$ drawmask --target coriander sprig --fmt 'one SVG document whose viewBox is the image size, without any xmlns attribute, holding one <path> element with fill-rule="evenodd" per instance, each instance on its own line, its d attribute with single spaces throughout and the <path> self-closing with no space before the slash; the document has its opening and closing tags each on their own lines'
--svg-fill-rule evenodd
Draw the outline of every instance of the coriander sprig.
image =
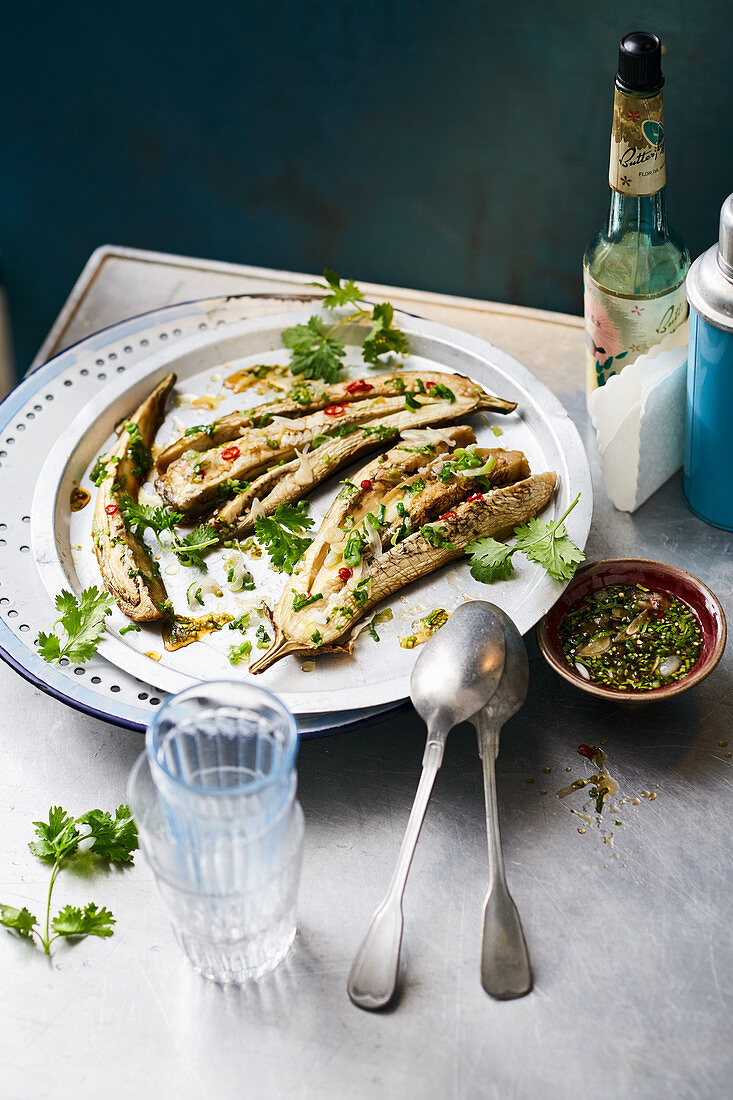
<svg viewBox="0 0 733 1100">
<path fill-rule="evenodd" d="M 133 853 L 138 847 L 138 834 L 128 806 L 123 804 L 113 814 L 95 808 L 75 819 L 60 806 L 50 807 L 47 821 L 34 821 L 36 839 L 28 844 L 32 854 L 52 865 L 46 900 L 45 917 L 42 929 L 36 928 L 40 921 L 25 906 L 20 909 L 0 903 L 0 924 L 27 940 L 37 937 L 45 955 L 49 955 L 51 946 L 56 939 L 89 935 L 106 938 L 112 935 L 115 918 L 109 910 L 91 901 L 82 907 L 65 905 L 51 921 L 51 901 L 56 879 L 63 866 L 78 857 L 90 854 L 110 863 L 129 864 L 133 862 Z M 85 851 L 80 851 L 83 842 Z"/>
<path fill-rule="evenodd" d="M 42 658 L 49 663 L 58 663 L 64 658 L 79 665 L 90 659 L 96 652 L 105 628 L 105 619 L 110 614 L 115 602 L 108 593 L 98 591 L 95 585 L 83 590 L 78 599 L 65 588 L 56 596 L 55 605 L 61 616 L 51 625 L 61 627 L 64 633 L 61 638 L 54 632 L 39 632 L 35 643 Z"/>
<path fill-rule="evenodd" d="M 272 516 L 257 518 L 255 526 L 255 536 L 267 551 L 272 566 L 275 570 L 292 574 L 294 568 L 310 544 L 312 539 L 301 534 L 313 526 L 314 521 L 307 513 L 308 501 L 300 501 L 296 506 L 284 502 L 278 505 Z"/>
<path fill-rule="evenodd" d="M 161 549 L 175 554 L 182 566 L 195 567 L 205 572 L 207 567 L 202 556 L 202 551 L 220 542 L 218 532 L 209 525 L 198 525 L 195 530 L 183 536 L 178 533 L 177 526 L 183 519 L 182 514 L 162 506 L 142 505 L 136 502 L 127 494 L 123 494 L 117 499 L 126 526 L 140 539 L 147 528 L 152 531 Z M 160 539 L 164 533 L 168 533 L 166 539 Z"/>
<path fill-rule="evenodd" d="M 579 500 L 580 493 L 558 520 L 547 522 L 536 517 L 515 529 L 515 545 L 508 545 L 488 537 L 473 541 L 466 548 L 466 552 L 471 558 L 471 574 L 476 580 L 486 583 L 509 578 L 513 571 L 512 557 L 517 552 L 521 552 L 530 560 L 544 567 L 550 576 L 559 581 L 569 581 L 573 575 L 576 567 L 586 557 L 567 534 L 564 521 Z"/>
<path fill-rule="evenodd" d="M 389 303 L 381 303 L 369 308 L 363 305 L 363 293 L 353 280 L 342 280 L 335 271 L 324 269 L 325 283 L 315 282 L 311 285 L 328 291 L 323 300 L 324 307 L 329 310 L 351 305 L 356 307 L 354 311 L 329 326 L 317 315 L 311 316 L 307 322 L 285 330 L 282 334 L 283 344 L 291 350 L 291 371 L 308 379 L 320 379 L 327 383 L 336 382 L 344 364 L 345 346 L 335 334 L 346 325 L 371 321 L 371 326 L 362 346 L 362 358 L 366 364 L 380 366 L 380 356 L 390 352 L 402 355 L 409 355 L 409 343 L 405 334 L 394 326 L 394 307 Z"/>
</svg>

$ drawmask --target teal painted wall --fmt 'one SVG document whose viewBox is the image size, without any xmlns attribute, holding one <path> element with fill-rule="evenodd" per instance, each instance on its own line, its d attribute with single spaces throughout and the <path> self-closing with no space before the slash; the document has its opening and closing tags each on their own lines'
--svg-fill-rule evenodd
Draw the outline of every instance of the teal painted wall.
<svg viewBox="0 0 733 1100">
<path fill-rule="evenodd" d="M 733 3 L 723 2 L 522 3 L 422 0 L 280 0 L 223 0 L 207 5 L 155 0 L 115 7 L 85 2 L 60 5 L 43 2 L 6 9 L 0 85 L 0 245 L 21 370 L 26 368 L 92 249 L 107 242 L 298 270 L 319 270 L 326 264 L 356 277 L 580 313 L 580 259 L 585 242 L 606 211 L 608 143 L 617 42 L 630 29 L 654 29 L 663 38 L 670 216 L 695 255 L 713 242 L 721 200 L 733 190 Z"/>
</svg>

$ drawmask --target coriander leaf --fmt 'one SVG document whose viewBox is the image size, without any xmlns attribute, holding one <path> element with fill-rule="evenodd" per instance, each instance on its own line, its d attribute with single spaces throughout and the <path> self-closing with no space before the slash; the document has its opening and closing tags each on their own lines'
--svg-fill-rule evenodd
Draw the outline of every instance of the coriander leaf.
<svg viewBox="0 0 733 1100">
<path fill-rule="evenodd" d="M 39 821 L 33 821 L 36 835 L 39 839 L 29 843 L 29 849 L 35 855 L 41 858 L 52 858 L 59 861 L 76 849 L 82 837 L 77 829 L 75 819 L 60 806 L 50 807 L 47 822 Z"/>
<path fill-rule="evenodd" d="M 324 300 L 324 305 L 329 308 L 333 308 L 353 303 L 357 303 L 363 300 L 363 293 L 353 280 L 345 280 L 342 285 L 340 276 L 335 272 L 329 269 L 324 269 L 323 275 L 326 283 L 314 282 L 310 284 L 320 289 L 325 289 L 329 291 Z"/>
<path fill-rule="evenodd" d="M 478 581 L 484 583 L 491 583 L 497 580 L 507 579 L 513 571 L 512 555 L 517 548 L 497 541 L 490 537 L 486 537 L 469 543 L 466 548 L 466 552 L 471 558 L 471 575 Z"/>
<path fill-rule="evenodd" d="M 128 805 L 121 804 L 115 812 L 114 820 L 108 812 L 97 809 L 91 810 L 77 819 L 77 824 L 86 824 L 89 828 L 88 836 L 93 842 L 89 850 L 98 855 L 113 862 L 129 863 L 133 861 L 132 853 L 138 849 L 138 836 L 137 829 Z"/>
<path fill-rule="evenodd" d="M 116 922 L 111 912 L 105 908 L 98 909 L 95 903 L 89 903 L 83 908 L 67 905 L 53 918 L 52 927 L 57 936 L 65 936 L 92 935 L 104 938 L 114 935 L 112 925 Z"/>
<path fill-rule="evenodd" d="M 255 526 L 255 533 L 258 540 L 266 549 L 274 569 L 292 574 L 294 567 L 303 555 L 312 540 L 296 533 L 309 529 L 314 522 L 304 511 L 306 503 L 301 501 L 297 506 L 283 503 L 278 505 L 272 516 L 257 518 Z"/>
<path fill-rule="evenodd" d="M 46 661 L 50 663 L 59 661 L 62 655 L 60 639 L 54 634 L 46 634 L 40 631 L 35 643 L 39 650 L 40 656 Z"/>
<path fill-rule="evenodd" d="M 568 580 L 572 577 L 576 567 L 586 557 L 568 536 L 563 521 L 577 503 L 580 493 L 574 501 L 559 520 L 547 522 L 534 518 L 515 530 L 516 546 L 530 560 L 544 567 L 555 580 Z"/>
<path fill-rule="evenodd" d="M 63 641 L 53 634 L 39 633 L 36 644 L 43 659 L 50 662 L 59 661 L 64 657 L 75 663 L 83 663 L 95 654 L 104 630 L 105 617 L 110 614 L 115 600 L 107 593 L 98 591 L 95 585 L 83 590 L 78 599 L 65 589 L 56 598 L 56 608 L 62 613 L 53 625 L 61 624 L 66 636 Z"/>
<path fill-rule="evenodd" d="M 34 927 L 38 922 L 36 917 L 25 907 L 19 909 L 0 903 L 0 924 L 11 930 L 16 932 L 24 938 L 31 939 Z"/>
<path fill-rule="evenodd" d="M 183 537 L 175 536 L 168 548 L 176 555 L 181 565 L 188 567 L 194 567 L 203 571 L 207 568 L 202 556 L 201 551 L 219 542 L 219 533 L 209 525 L 201 524 L 194 531 Z"/>
<path fill-rule="evenodd" d="M 345 348 L 343 343 L 331 337 L 318 316 L 312 316 L 306 324 L 300 324 L 284 331 L 282 335 L 282 343 L 291 350 L 291 370 L 293 374 L 301 374 L 308 379 L 321 379 L 328 383 L 336 381 L 343 365 L 342 361 L 345 354 Z"/>
<path fill-rule="evenodd" d="M 126 525 L 140 539 L 145 529 L 151 529 L 157 538 L 162 531 L 172 531 L 174 527 L 182 521 L 184 515 L 162 506 L 141 505 L 136 502 L 127 494 L 122 494 L 118 500 L 119 507 Z"/>
<path fill-rule="evenodd" d="M 365 362 L 378 365 L 378 357 L 388 352 L 392 352 L 402 355 L 409 355 L 409 345 L 407 337 L 403 332 L 392 325 L 394 313 L 393 306 L 389 303 L 382 303 L 374 306 L 372 314 L 372 327 L 362 346 L 362 356 Z"/>
</svg>

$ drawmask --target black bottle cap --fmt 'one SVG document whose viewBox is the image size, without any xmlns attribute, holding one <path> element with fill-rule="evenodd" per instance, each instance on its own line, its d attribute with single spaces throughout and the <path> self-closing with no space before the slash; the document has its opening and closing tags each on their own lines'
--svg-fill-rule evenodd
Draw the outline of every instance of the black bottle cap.
<svg viewBox="0 0 733 1100">
<path fill-rule="evenodd" d="M 619 57 L 616 84 L 622 91 L 650 92 L 663 86 L 664 80 L 661 69 L 661 41 L 655 34 L 647 32 L 632 32 L 622 38 L 619 45 Z"/>
</svg>

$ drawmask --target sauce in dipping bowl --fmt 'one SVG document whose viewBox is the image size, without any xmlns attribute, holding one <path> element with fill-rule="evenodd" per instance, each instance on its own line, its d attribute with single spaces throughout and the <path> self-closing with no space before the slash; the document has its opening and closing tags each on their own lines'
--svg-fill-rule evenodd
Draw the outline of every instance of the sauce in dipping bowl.
<svg viewBox="0 0 733 1100">
<path fill-rule="evenodd" d="M 726 643 L 726 618 L 717 598 L 697 577 L 673 565 L 644 559 L 608 559 L 586 564 L 579 569 L 566 591 L 537 627 L 538 644 L 547 662 L 562 676 L 582 690 L 614 700 L 641 702 L 681 693 L 701 680 L 717 665 Z"/>
</svg>

